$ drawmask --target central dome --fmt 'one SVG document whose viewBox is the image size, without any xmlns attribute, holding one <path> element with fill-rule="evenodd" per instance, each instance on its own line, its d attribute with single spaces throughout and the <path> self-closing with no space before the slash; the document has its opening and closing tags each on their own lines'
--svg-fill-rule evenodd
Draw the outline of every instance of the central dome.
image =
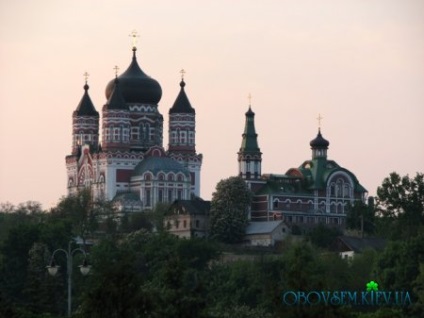
<svg viewBox="0 0 424 318">
<path fill-rule="evenodd" d="M 154 79 L 144 73 L 139 66 L 136 58 L 135 49 L 133 49 L 133 56 L 132 61 L 127 70 L 118 77 L 120 88 L 123 96 L 126 103 L 137 103 L 158 104 L 162 95 L 162 90 L 160 84 Z M 106 97 L 108 100 L 113 91 L 115 79 L 113 79 L 108 84 L 106 88 Z"/>
</svg>

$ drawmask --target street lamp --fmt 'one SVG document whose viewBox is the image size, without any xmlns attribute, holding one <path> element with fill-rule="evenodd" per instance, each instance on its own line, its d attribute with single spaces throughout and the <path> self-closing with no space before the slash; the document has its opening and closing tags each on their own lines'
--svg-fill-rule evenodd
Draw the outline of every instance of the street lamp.
<svg viewBox="0 0 424 318">
<path fill-rule="evenodd" d="M 65 253 L 67 261 L 67 273 L 68 295 L 68 304 L 67 313 L 68 317 L 71 317 L 72 297 L 72 272 L 73 256 L 76 252 L 80 252 L 84 255 L 84 259 L 83 264 L 79 266 L 80 270 L 83 275 L 87 275 L 89 273 L 91 266 L 87 264 L 87 255 L 85 251 L 80 248 L 76 248 L 72 250 L 71 247 L 72 241 L 69 241 L 68 246 L 68 250 L 61 249 L 57 249 L 53 252 L 49 266 L 46 266 L 48 273 L 52 276 L 56 275 L 60 266 L 56 265 L 54 257 L 56 253 L 60 251 Z"/>
</svg>

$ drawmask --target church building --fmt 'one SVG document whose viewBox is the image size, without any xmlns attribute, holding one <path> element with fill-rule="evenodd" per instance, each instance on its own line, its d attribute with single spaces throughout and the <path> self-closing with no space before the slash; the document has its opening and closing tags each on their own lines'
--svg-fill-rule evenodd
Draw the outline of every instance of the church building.
<svg viewBox="0 0 424 318">
<path fill-rule="evenodd" d="M 185 200 L 200 196 L 200 177 L 202 161 L 202 155 L 197 153 L 195 145 L 196 129 L 195 109 L 191 105 L 185 90 L 184 71 L 180 84 L 180 91 L 169 111 L 169 144 L 166 151 L 163 146 L 163 118 L 158 105 L 162 96 L 162 89 L 158 81 L 147 75 L 140 67 L 137 60 L 137 49 L 134 43 L 132 51 L 132 59 L 127 70 L 118 76 L 116 67 L 115 78 L 109 81 L 106 87 L 106 101 L 102 108 L 101 123 L 99 114 L 90 97 L 86 73 L 86 81 L 82 98 L 72 116 L 72 153 L 66 157 L 68 195 L 86 187 L 90 188 L 94 197 L 114 201 L 122 208 L 133 211 L 153 208 L 159 202 L 172 202 L 176 199 Z"/>
<path fill-rule="evenodd" d="M 261 221 L 284 220 L 286 224 L 296 224 L 305 228 L 321 223 L 344 227 L 346 220 L 346 214 L 348 206 L 358 200 L 365 202 L 368 191 L 361 185 L 354 174 L 327 157 L 327 151 L 330 143 L 322 135 L 320 127 L 316 136 L 310 143 L 312 153 L 311 159 L 304 161 L 299 167 L 288 169 L 285 174 L 262 174 L 261 166 L 262 162 L 262 154 L 259 147 L 254 122 L 255 115 L 250 106 L 245 115 L 245 126 L 240 149 L 238 153 L 239 176 L 243 178 L 254 194 L 250 212 L 250 221 Z"/>
</svg>

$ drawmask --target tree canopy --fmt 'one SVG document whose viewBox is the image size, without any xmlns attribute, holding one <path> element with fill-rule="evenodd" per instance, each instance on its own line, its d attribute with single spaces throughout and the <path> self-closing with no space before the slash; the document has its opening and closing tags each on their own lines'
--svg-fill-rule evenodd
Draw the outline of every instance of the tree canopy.
<svg viewBox="0 0 424 318">
<path fill-rule="evenodd" d="M 210 220 L 210 235 L 214 238 L 227 243 L 231 243 L 240 242 L 243 238 L 248 221 L 248 210 L 250 206 L 252 195 L 245 182 L 241 177 L 231 177 L 230 178 L 222 180 L 216 185 L 216 190 L 213 194 L 211 203 Z"/>
<path fill-rule="evenodd" d="M 377 211 L 382 218 L 392 222 L 386 224 L 391 227 L 392 237 L 407 238 L 417 235 L 424 225 L 424 173 L 417 173 L 415 177 L 410 177 L 407 175 L 402 177 L 393 171 L 388 177 L 384 179 L 381 186 L 377 190 Z"/>
</svg>

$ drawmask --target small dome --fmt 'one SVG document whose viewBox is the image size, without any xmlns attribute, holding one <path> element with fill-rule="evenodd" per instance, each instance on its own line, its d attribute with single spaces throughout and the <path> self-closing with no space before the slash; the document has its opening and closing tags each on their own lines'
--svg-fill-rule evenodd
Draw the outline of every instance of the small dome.
<svg viewBox="0 0 424 318">
<path fill-rule="evenodd" d="M 145 172 L 149 171 L 155 175 L 160 172 L 169 173 L 167 172 L 182 173 L 187 177 L 191 175 L 188 170 L 183 166 L 179 163 L 173 159 L 167 157 L 163 157 L 151 156 L 153 157 L 148 157 L 142 160 L 134 169 L 133 176 L 142 176 Z"/>
<path fill-rule="evenodd" d="M 136 57 L 136 51 L 134 48 L 132 61 L 127 70 L 118 77 L 119 82 L 122 94 L 127 104 L 128 103 L 139 103 L 158 104 L 162 95 L 162 90 L 160 84 L 154 79 L 144 73 L 138 65 Z M 109 100 L 114 88 L 115 79 L 113 79 L 108 84 L 106 88 L 106 98 Z"/>
<path fill-rule="evenodd" d="M 328 141 L 322 137 L 320 129 L 319 128 L 318 134 L 316 138 L 310 141 L 310 144 L 311 148 L 323 148 L 327 149 L 329 145 L 329 141 Z"/>
</svg>

